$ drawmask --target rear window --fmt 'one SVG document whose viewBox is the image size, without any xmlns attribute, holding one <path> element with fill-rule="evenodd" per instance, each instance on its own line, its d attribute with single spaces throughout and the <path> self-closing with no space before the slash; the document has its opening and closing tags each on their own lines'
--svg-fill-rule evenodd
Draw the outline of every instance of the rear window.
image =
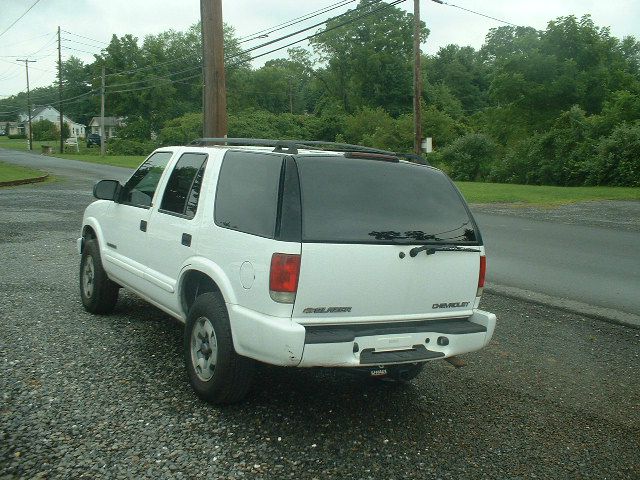
<svg viewBox="0 0 640 480">
<path fill-rule="evenodd" d="M 435 243 L 478 244 L 478 237 L 468 211 L 451 181 L 441 172 L 435 169 L 417 165 L 335 157 L 297 157 L 302 199 L 302 240 L 308 242 L 356 243 L 412 243 L 416 244 Z"/>
</svg>

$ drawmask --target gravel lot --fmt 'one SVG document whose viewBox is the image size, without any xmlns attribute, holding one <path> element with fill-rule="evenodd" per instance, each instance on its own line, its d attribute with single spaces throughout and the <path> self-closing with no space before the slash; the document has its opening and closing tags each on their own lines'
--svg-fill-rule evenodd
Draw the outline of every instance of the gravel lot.
<svg viewBox="0 0 640 480">
<path fill-rule="evenodd" d="M 640 478 L 640 332 L 543 307 L 486 294 L 482 306 L 498 314 L 499 324 L 492 344 L 486 350 L 465 356 L 467 366 L 457 370 L 445 362 L 430 363 L 421 377 L 405 387 L 368 381 L 334 370 L 302 370 L 264 367 L 246 404 L 220 409 L 199 401 L 188 386 L 181 356 L 182 325 L 129 294 L 122 295 L 115 314 L 104 318 L 85 314 L 77 295 L 78 257 L 74 248 L 83 208 L 91 199 L 86 181 L 61 180 L 55 183 L 0 189 L 0 478 L 338 478 L 342 479 L 471 478 Z"/>
</svg>

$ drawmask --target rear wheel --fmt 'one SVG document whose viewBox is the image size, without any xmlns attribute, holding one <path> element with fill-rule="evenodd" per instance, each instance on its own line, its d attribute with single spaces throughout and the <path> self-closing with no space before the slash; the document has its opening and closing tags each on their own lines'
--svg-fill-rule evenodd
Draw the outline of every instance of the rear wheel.
<svg viewBox="0 0 640 480">
<path fill-rule="evenodd" d="M 80 268 L 80 290 L 81 298 L 84 308 L 91 313 L 100 314 L 106 314 L 111 312 L 115 306 L 118 296 L 119 286 L 109 279 L 102 265 L 97 242 L 93 239 L 85 242 L 82 253 Z"/>
<path fill-rule="evenodd" d="M 237 354 L 234 348 L 228 314 L 224 301 L 220 295 L 215 293 L 206 293 L 197 297 L 188 314 L 184 335 L 184 355 L 187 372 L 192 387 L 199 397 L 214 404 L 225 404 L 236 403 L 243 399 L 249 390 L 252 382 L 254 366 L 253 360 Z"/>
</svg>

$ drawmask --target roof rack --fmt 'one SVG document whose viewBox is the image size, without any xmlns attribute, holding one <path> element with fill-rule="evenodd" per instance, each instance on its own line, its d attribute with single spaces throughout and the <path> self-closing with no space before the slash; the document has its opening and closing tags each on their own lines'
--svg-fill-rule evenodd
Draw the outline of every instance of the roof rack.
<svg viewBox="0 0 640 480">
<path fill-rule="evenodd" d="M 406 159 L 415 162 L 423 164 L 428 164 L 420 155 L 399 153 L 357 145 L 324 141 L 292 140 L 261 139 L 249 138 L 198 138 L 189 143 L 189 145 L 196 146 L 216 145 L 259 146 L 274 147 L 274 152 L 278 152 L 292 154 L 297 154 L 299 149 L 317 149 L 321 150 L 325 149 L 335 151 L 368 153 L 394 156 Z"/>
</svg>

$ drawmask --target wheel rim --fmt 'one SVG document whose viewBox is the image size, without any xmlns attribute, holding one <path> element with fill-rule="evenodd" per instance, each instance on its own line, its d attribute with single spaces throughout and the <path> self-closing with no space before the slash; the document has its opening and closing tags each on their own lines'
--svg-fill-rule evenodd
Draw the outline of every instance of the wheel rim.
<svg viewBox="0 0 640 480">
<path fill-rule="evenodd" d="M 84 293 L 87 298 L 91 298 L 94 290 L 94 282 L 95 274 L 93 258 L 87 255 L 83 269 L 83 275 L 82 279 Z"/>
<path fill-rule="evenodd" d="M 195 323 L 191 335 L 191 359 L 194 370 L 198 378 L 202 381 L 209 381 L 213 375 L 216 363 L 218 350 L 216 334 L 211 321 L 205 317 L 199 317 Z"/>
</svg>

